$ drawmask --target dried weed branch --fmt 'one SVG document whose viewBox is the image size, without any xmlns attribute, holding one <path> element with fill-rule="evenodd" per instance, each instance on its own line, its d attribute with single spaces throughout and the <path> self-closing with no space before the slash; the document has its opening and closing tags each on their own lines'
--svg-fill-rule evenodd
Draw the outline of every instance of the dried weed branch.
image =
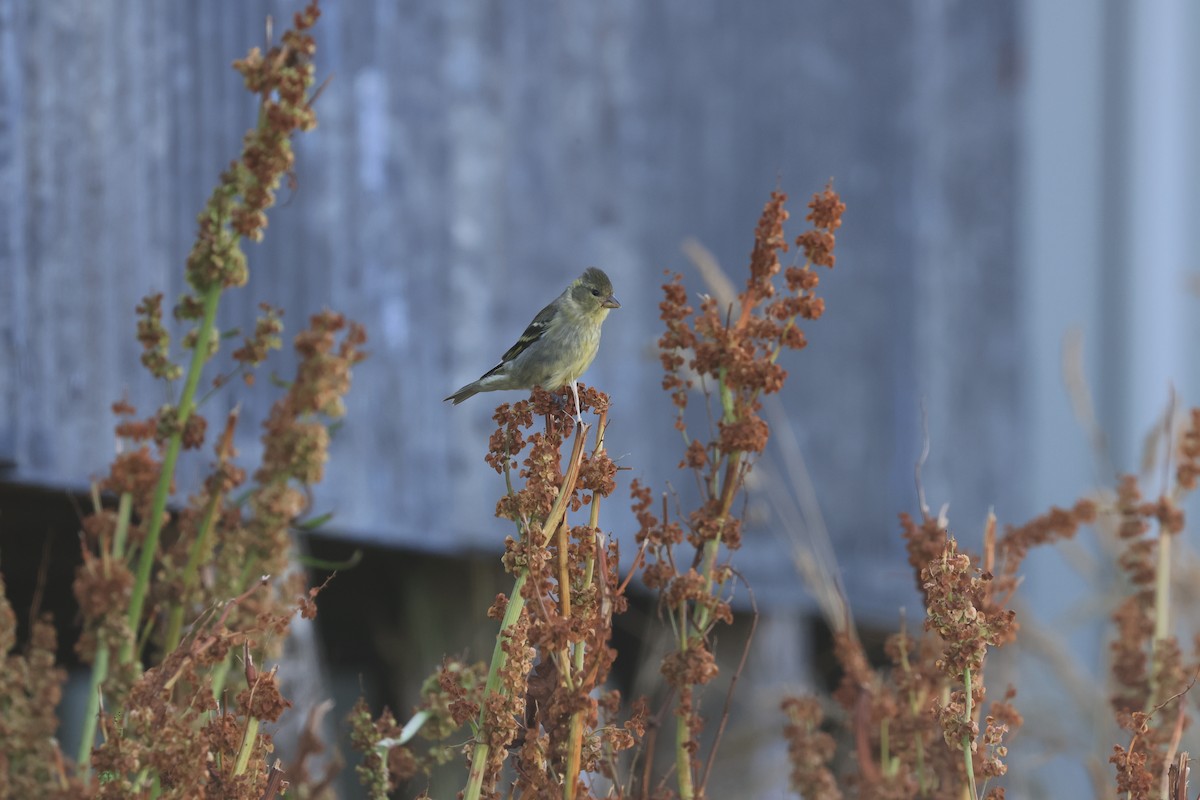
<svg viewBox="0 0 1200 800">
<path fill-rule="evenodd" d="M 363 359 L 363 329 L 332 312 L 319 313 L 296 339 L 297 373 L 271 411 L 262 435 L 264 454 L 244 504 L 230 498 L 247 481 L 233 444 L 240 415 L 230 412 L 213 443 L 214 462 L 207 476 L 175 514 L 167 511 L 183 451 L 204 449 L 209 429 L 200 411 L 202 381 L 223 337 L 216 328 L 216 312 L 223 292 L 245 285 L 249 274 L 241 240 L 261 240 L 279 182 L 293 169 L 292 136 L 317 124 L 311 105 L 315 43 L 310 31 L 319 15 L 315 1 L 293 16 L 293 24 L 265 54 L 256 48 L 234 65 L 259 103 L 258 123 L 244 137 L 242 155 L 227 168 L 198 218 L 199 233 L 186 265 L 187 292 L 174 307 L 175 320 L 187 327 L 180 342 L 189 353 L 186 368 L 172 360 L 172 339 L 160 295 L 147 296 L 136 309 L 143 366 L 166 382 L 182 380 L 175 402 L 140 420 L 127 400 L 114 405 L 117 435 L 126 443 L 96 488 L 93 512 L 83 520 L 83 561 L 73 585 L 85 627 L 76 651 L 93 666 L 79 752 L 73 764 L 56 749 L 54 712 L 64 675 L 53 666 L 53 628 L 38 620 L 27 653 L 8 655 L 3 675 L 4 711 L 0 732 L 4 796 L 49 797 L 263 798 L 286 792 L 313 798 L 329 784 L 291 780 L 269 757 L 273 744 L 263 725 L 276 722 L 291 704 L 280 692 L 275 668 L 260 671 L 254 662 L 276 657 L 294 614 L 312 619 L 319 587 L 307 590 L 303 573 L 291 573 L 289 528 L 307 511 L 309 487 L 321 479 L 328 452 L 330 422 L 341 416 L 353 366 Z M 249 386 L 253 368 L 281 345 L 282 312 L 264 305 L 253 335 L 233 355 Z M 0 602 L 0 641 L 6 654 L 14 647 L 10 607 Z M 236 654 L 243 666 L 244 684 L 227 700 L 226 687 Z M 119 498 L 115 509 L 101 502 L 102 493 Z M 228 376 L 216 376 L 213 389 L 226 385 Z"/>
</svg>

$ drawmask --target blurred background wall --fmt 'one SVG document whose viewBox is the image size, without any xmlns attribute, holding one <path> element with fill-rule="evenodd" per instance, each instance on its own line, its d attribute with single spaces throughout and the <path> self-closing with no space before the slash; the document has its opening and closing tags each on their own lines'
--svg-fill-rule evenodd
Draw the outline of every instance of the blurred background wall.
<svg viewBox="0 0 1200 800">
<path fill-rule="evenodd" d="M 614 397 L 609 446 L 631 478 L 680 483 L 678 444 L 654 349 L 663 269 L 682 271 L 693 291 L 705 288 L 680 245 L 694 238 L 740 283 L 762 204 L 777 186 L 792 195 L 793 235 L 802 229 L 803 204 L 832 177 L 847 206 L 835 270 L 824 277 L 827 316 L 807 329 L 811 346 L 792 357 L 775 431 L 789 446 L 769 454 L 747 513 L 757 524 L 737 558 L 764 611 L 748 693 L 769 712 L 781 686 L 811 681 L 820 640 L 807 632 L 814 605 L 793 565 L 793 549 L 822 541 L 806 490 L 784 466 L 802 454 L 847 593 L 861 621 L 888 627 L 915 598 L 894 515 L 917 508 L 912 476 L 926 421 L 931 450 L 922 476 L 930 505 L 949 503 L 952 528 L 975 547 L 988 509 L 1013 524 L 1138 466 L 1142 437 L 1165 409 L 1171 384 L 1188 405 L 1200 395 L 1196 334 L 1198 8 L 1184 0 L 1023 3 L 674 0 L 520 4 L 365 0 L 325 5 L 317 31 L 319 75 L 332 80 L 318 101 L 319 129 L 299 139 L 294 189 L 282 192 L 263 246 L 250 246 L 251 283 L 223 303 L 222 325 L 248 328 L 260 300 L 284 306 L 292 332 L 310 312 L 330 306 L 367 325 L 372 357 L 360 367 L 315 510 L 335 513 L 322 542 L 365 544 L 391 553 L 396 571 L 433 559 L 448 570 L 438 585 L 476 616 L 494 593 L 489 568 L 508 529 L 491 515 L 502 484 L 483 462 L 493 398 L 450 408 L 440 398 L 491 366 L 535 312 L 588 264 L 608 271 L 622 305 L 606 322 L 603 350 L 585 378 Z M 27 491 L 77 489 L 102 472 L 114 449 L 109 403 L 125 394 L 147 412 L 166 397 L 139 369 L 131 310 L 149 291 L 177 297 L 198 209 L 256 111 L 228 63 L 264 40 L 264 18 L 286 19 L 295 2 L 164 3 L 0 0 L 0 481 Z M 1104 654 L 1099 611 L 1071 605 L 1089 578 L 1052 552 L 1031 561 L 1024 596 L 1087 664 Z M 1074 337 L 1108 451 L 1098 459 L 1064 387 L 1063 342 Z M 238 392 L 244 417 L 238 449 L 251 461 L 271 394 Z M 1077 768 L 1093 744 L 1072 735 L 1072 720 L 1050 719 L 1058 770 Z M 776 796 L 785 774 L 773 719 L 760 744 L 762 796 Z M 414 630 L 436 612 L 417 605 L 425 590 L 376 595 Z M 445 653 L 488 639 L 477 631 L 430 646 L 410 663 L 415 681 Z M 610 502 L 606 522 L 617 537 L 630 536 L 632 517 Z M 404 639 L 363 647 L 359 664 L 406 645 Z M 216 418 L 234 401 L 217 394 L 204 412 Z"/>
</svg>

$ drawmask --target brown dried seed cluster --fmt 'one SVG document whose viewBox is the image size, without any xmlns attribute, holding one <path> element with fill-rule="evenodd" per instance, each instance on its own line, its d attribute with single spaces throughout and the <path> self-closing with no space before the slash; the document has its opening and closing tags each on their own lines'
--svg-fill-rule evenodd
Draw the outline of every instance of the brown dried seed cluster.
<svg viewBox="0 0 1200 800">
<path fill-rule="evenodd" d="M 351 744 L 361 755 L 361 763 L 354 768 L 364 788 L 374 797 L 383 797 L 397 790 L 399 785 L 418 773 L 416 759 L 408 747 L 398 745 L 382 751 L 376 745 L 381 740 L 398 738 L 402 729 L 389 709 L 384 709 L 377 720 L 373 718 L 369 707 L 363 697 L 359 699 L 348 718 Z"/>
<path fill-rule="evenodd" d="M 231 287 L 244 285 L 248 277 L 245 257 L 238 243 L 241 237 L 259 242 L 267 223 L 266 210 L 275 203 L 275 193 L 283 176 L 291 171 L 294 159 L 290 138 L 294 133 L 311 129 L 317 121 L 308 96 L 315 76 L 311 59 L 316 44 L 308 31 L 320 15 L 315 1 L 294 16 L 295 27 L 285 32 L 280 43 L 264 54 L 257 48 L 233 65 L 243 76 L 247 89 L 260 97 L 262 123 L 248 132 L 244 138 L 242 158 L 229 165 L 199 218 L 197 240 L 186 265 L 189 284 L 199 294 L 215 286 Z"/>
<path fill-rule="evenodd" d="M 823 192 L 815 195 L 809 205 L 810 211 L 807 218 L 814 225 L 813 229 L 800 235 L 797 240 L 797 244 L 804 249 L 807 260 L 813 264 L 832 268 L 835 263 L 834 249 L 835 243 L 834 233 L 841 224 L 841 217 L 846 207 L 828 185 Z"/>
<path fill-rule="evenodd" d="M 30 620 L 29 638 L 22 652 L 17 652 L 17 617 L 7 599 L 5 581 L 0 574 L 0 697 L 4 698 L 3 722 L 0 727 L 0 793 L 10 797 L 47 797 L 51 787 L 62 796 L 84 796 L 80 778 L 66 770 L 56 739 L 59 724 L 55 713 L 62 699 L 62 687 L 66 679 L 65 671 L 56 666 L 57 637 L 54 624 L 47 615 Z"/>
<path fill-rule="evenodd" d="M 693 470 L 703 494 L 695 509 L 683 515 L 687 526 L 668 520 L 665 498 L 661 515 L 654 512 L 652 491 L 635 481 L 631 489 L 634 510 L 639 522 L 638 541 L 645 547 L 641 578 L 649 588 L 659 590 L 677 629 L 688 631 L 676 651 L 664 659 L 662 672 L 679 697 L 676 712 L 680 748 L 688 753 L 689 766 L 680 777 L 680 786 L 690 787 L 699 765 L 693 758 L 699 743 L 693 738 L 702 725 L 695 709 L 693 689 L 712 680 L 717 666 L 708 645 L 713 625 L 733 620 L 729 599 L 733 571 L 721 554 L 736 551 L 741 545 L 741 526 L 733 505 L 755 456 L 763 451 L 771 431 L 759 414 L 762 395 L 781 391 L 788 373 L 777 360 L 784 350 L 803 348 L 807 343 L 798 321 L 818 319 L 824 312 L 824 301 L 815 294 L 820 279 L 813 266 L 833 266 L 834 231 L 840 226 L 844 206 L 830 187 L 813 198 L 808 219 L 816 227 L 795 240 L 808 257 L 805 265 L 784 267 L 780 257 L 791 249 L 783 228 L 787 220 L 786 195 L 774 191 L 766 203 L 755 230 L 745 285 L 734 307 L 723 308 L 713 296 L 702 296 L 697 306 L 690 304 L 680 275 L 671 275 L 665 286 L 659 313 L 666 329 L 659 341 L 664 387 L 677 407 L 675 426 L 686 435 L 687 446 L 680 466 Z M 687 436 L 686 412 L 693 388 L 702 386 L 716 432 L 708 438 Z M 684 557 L 674 551 L 686 541 L 695 553 Z M 783 273 L 783 287 L 776 286 L 776 277 Z"/>
<path fill-rule="evenodd" d="M 1174 634 L 1158 639 L 1155 620 L 1170 610 L 1158 608 L 1164 547 L 1186 526 L 1181 500 L 1194 488 L 1198 411 L 1193 410 L 1178 443 L 1178 465 L 1170 475 L 1176 482 L 1148 500 L 1135 476 L 1121 476 L 1110 499 L 1083 498 L 1068 508 L 1056 508 L 995 538 L 993 524 L 985 533 L 985 555 L 981 560 L 960 551 L 941 520 L 925 517 L 920 524 L 902 515 L 902 526 L 911 564 L 920 574 L 918 585 L 927 600 L 926 636 L 916 642 L 903 633 L 890 639 L 886 651 L 892 667 L 885 676 L 871 670 L 854 636 L 839 635 L 834 651 L 846 674 L 835 696 L 853 720 L 852 731 L 858 745 L 857 787 L 865 797 L 908 797 L 914 792 L 913 752 L 905 746 L 918 741 L 925 776 L 933 776 L 952 792 L 964 782 L 963 749 L 970 751 L 976 782 L 1006 775 L 1007 737 L 1023 723 L 1011 701 L 1014 691 L 987 706 L 982 677 L 987 649 L 1003 645 L 1018 634 L 1014 616 L 1005 606 L 1018 586 L 1020 565 L 1034 547 L 1073 537 L 1081 525 L 1098 524 L 1112 531 L 1123 549 L 1117 559 L 1131 589 L 1113 614 L 1116 632 L 1110 645 L 1116 689 L 1112 700 L 1118 722 L 1132 734 L 1128 746 L 1116 745 L 1111 758 L 1119 791 L 1143 800 L 1159 796 L 1182 726 L 1187 724 L 1185 698 L 1200 667 L 1200 655 L 1186 656 Z M 886 724 L 893 760 L 885 772 L 871 757 L 881 743 L 879 728 Z M 929 722 L 935 722 L 944 746 L 932 749 Z M 980 562 L 997 571 L 996 577 L 979 569 Z M 994 788 L 985 797 L 1002 797 L 1002 788 Z M 906 709 L 922 709 L 933 714 L 910 715 Z"/>
<path fill-rule="evenodd" d="M 145 296 L 136 310 L 139 317 L 137 325 L 137 337 L 143 348 L 141 359 L 143 365 L 156 377 L 168 380 L 176 380 L 182 376 L 182 367 L 169 360 L 170 336 L 162 322 L 162 293 Z"/>
<path fill-rule="evenodd" d="M 1188 426 L 1184 430 L 1180 438 L 1178 462 L 1176 470 L 1176 481 L 1181 491 L 1189 492 L 1194 490 L 1200 477 L 1200 408 L 1193 408 L 1190 413 Z"/>
<path fill-rule="evenodd" d="M 994 608 L 989 600 L 991 576 L 975 568 L 969 556 L 958 551 L 956 539 L 949 537 L 939 558 L 933 559 L 920 573 L 927 600 L 926 629 L 936 631 L 945 643 L 939 665 L 951 680 L 957 679 L 968 669 L 977 674 L 981 672 L 988 647 L 994 647 L 1009 639 L 1016 614 L 1011 610 Z"/>
<path fill-rule="evenodd" d="M 101 796 L 136 795 L 140 766 L 148 766 L 167 796 L 260 797 L 269 772 L 265 761 L 271 738 L 260 732 L 251 741 L 249 769 L 234 773 L 249 718 L 276 721 L 290 703 L 280 695 L 273 673 L 247 669 L 249 684 L 237 697 L 236 710 L 215 714 L 211 670 L 226 661 L 235 647 L 276 649 L 293 614 L 314 615 L 316 590 L 304 591 L 302 574 L 242 593 L 239 575 L 282 572 L 291 545 L 286 531 L 307 505 L 301 485 L 320 479 L 328 436 L 314 416 L 341 414 L 341 396 L 349 387 L 349 369 L 361 359 L 362 331 L 335 314 L 314 316 L 311 327 L 296 339 L 300 360 L 297 377 L 272 412 L 264 434 L 265 461 L 255 475 L 257 484 L 244 508 L 230 503 L 226 496 L 245 480 L 245 471 L 233 463 L 236 413 L 230 414 L 214 448 L 218 460 L 199 491 L 178 514 L 176 539 L 164 557 L 150 598 L 162 608 L 183 607 L 188 620 L 199 618 L 188 639 L 140 676 L 123 667 L 106 684 L 106 699 L 119 709 L 128 696 L 128 714 L 107 720 L 107 739 L 94 753 L 92 765 L 113 775 L 101 788 Z M 248 138 L 247 171 L 228 173 L 202 220 L 201 240 L 188 263 L 193 289 L 238 284 L 236 240 L 225 226 L 232 213 L 269 197 L 246 190 L 266 175 L 254 172 L 255 147 L 281 131 L 260 130 Z M 120 627 L 121 608 L 85 600 L 103 594 L 123 596 L 103 583 L 129 581 L 102 557 L 86 559 L 76 587 L 98 636 L 114 653 L 133 633 Z M 136 544 L 161 466 L 145 446 L 117 462 L 104 488 L 133 494 L 135 514 L 128 542 Z M 160 447 L 177 435 L 185 448 L 201 447 L 206 437 L 205 418 L 192 414 L 180 428 L 176 408 L 166 408 L 148 423 L 121 422 L 120 433 L 142 442 L 153 438 Z M 266 307 L 253 336 L 235 356 L 238 361 L 253 365 L 278 345 L 279 313 Z M 148 350 L 162 347 L 160 298 L 144 303 L 139 334 Z M 213 567 L 211 582 L 189 582 L 183 564 L 197 554 Z M 116 527 L 110 512 L 100 511 L 93 529 L 96 543 L 111 541 Z M 179 319 L 199 319 L 205 312 L 199 296 L 188 296 L 175 307 Z M 292 31 L 275 53 L 290 58 L 290 69 L 309 70 L 291 49 L 300 41 Z M 224 609 L 215 621 L 202 610 L 215 607 Z M 124 402 L 115 411 L 130 416 L 134 409 Z M 305 94 L 311 80 L 291 87 Z M 221 247 L 229 248 L 229 260 L 222 259 Z M 198 345 L 194 331 L 185 344 Z M 211 355 L 215 339 L 203 344 Z"/>
<path fill-rule="evenodd" d="M 275 670 L 264 673 L 259 673 L 253 685 L 247 687 L 238 694 L 235 701 L 244 715 L 257 718 L 269 722 L 275 722 L 292 703 L 281 695 L 277 680 Z"/>
<path fill-rule="evenodd" d="M 261 314 L 257 319 L 253 336 L 244 340 L 243 345 L 232 353 L 233 359 L 245 367 L 253 367 L 265 361 L 271 351 L 282 348 L 283 310 L 262 302 L 259 307 Z M 247 370 L 243 376 L 247 385 L 253 385 L 253 372 Z"/>
<path fill-rule="evenodd" d="M 1115 766 L 1117 789 L 1139 799 L 1158 797 L 1160 782 L 1177 748 L 1179 725 L 1187 723 L 1186 697 L 1200 669 L 1200 655 L 1185 656 L 1174 633 L 1160 639 L 1156 631 L 1158 617 L 1171 614 L 1171 608 L 1160 608 L 1156 586 L 1164 579 L 1161 553 L 1186 525 L 1181 500 L 1195 488 L 1197 439 L 1200 409 L 1191 409 L 1189 424 L 1180 436 L 1174 486 L 1163 491 L 1156 500 L 1145 500 L 1137 477 L 1128 474 L 1120 478 L 1112 507 L 1101 512 L 1113 520 L 1117 536 L 1124 546 L 1117 562 L 1126 575 L 1130 590 L 1111 615 L 1116 629 L 1110 647 L 1115 688 L 1111 701 L 1119 724 L 1132 734 L 1128 747 L 1117 745 L 1109 761 Z"/>
<path fill-rule="evenodd" d="M 498 406 L 485 461 L 506 478 L 510 488 L 497 504 L 497 515 L 514 520 L 518 534 L 506 539 L 503 565 L 518 578 L 519 596 L 498 595 L 487 615 L 498 620 L 511 615 L 499 638 L 501 659 L 493 664 L 493 689 L 483 691 L 481 674 L 471 679 L 465 670 L 439 673 L 439 685 L 450 701 L 450 718 L 434 738 L 448 739 L 458 725 L 474 717 L 476 721 L 476 745 L 470 751 L 484 797 L 492 797 L 503 765 L 513 755 L 514 790 L 523 796 L 560 796 L 568 779 L 578 784 L 579 797 L 586 794 L 581 773 L 587 770 L 616 777 L 615 754 L 634 746 L 644 728 L 643 712 L 635 712 L 623 725 L 612 724 L 621 702 L 615 692 L 598 695 L 616 654 L 609 646 L 613 615 L 626 610 L 616 542 L 604 542 L 600 529 L 563 520 L 545 539 L 543 528 L 557 497 L 563 493 L 568 514 L 587 507 L 598 514 L 597 502 L 614 490 L 617 467 L 600 444 L 565 466 L 563 445 L 573 445 L 569 393 L 556 396 L 536 388 L 528 400 Z M 610 402 L 602 393 L 585 386 L 578 388 L 581 408 L 599 413 L 602 425 Z M 544 430 L 532 432 L 536 420 L 544 420 Z M 575 474 L 574 485 L 564 486 L 568 474 Z M 514 602 L 519 602 L 521 612 L 510 614 Z"/>
<path fill-rule="evenodd" d="M 829 766 L 837 749 L 833 736 L 820 729 L 825 716 L 816 697 L 787 697 L 780 706 L 788 718 L 783 732 L 788 748 L 789 761 L 791 765 L 790 782 L 792 789 L 808 800 L 841 800 L 843 795 Z"/>
<path fill-rule="evenodd" d="M 150 518 L 173 488 L 171 472 L 180 449 L 198 449 L 206 441 L 207 420 L 191 411 L 193 382 L 174 405 L 140 422 L 129 401 L 115 403 L 118 435 L 130 441 L 98 484 L 94 513 L 83 520 L 83 562 L 73 583 L 85 626 L 75 650 L 96 664 L 99 745 L 72 766 L 54 741 L 62 675 L 54 666 L 54 629 L 44 619 L 31 621 L 31 640 L 22 654 L 13 653 L 15 623 L 0 582 L 0 691 L 5 697 L 0 750 L 0 796 L 122 798 L 147 796 L 232 799 L 274 797 L 287 786 L 266 759 L 273 743 L 256 723 L 276 721 L 291 703 L 280 694 L 274 672 L 254 669 L 251 655 L 276 651 L 294 614 L 313 616 L 318 589 L 304 590 L 304 575 L 256 583 L 259 572 L 281 573 L 290 548 L 285 529 L 305 507 L 304 484 L 320 477 L 328 437 L 312 417 L 340 415 L 352 365 L 361 359 L 362 332 L 336 315 L 324 314 L 299 338 L 300 372 L 272 416 L 263 441 L 267 457 L 245 508 L 226 497 L 245 480 L 245 471 L 233 463 L 236 413 L 229 414 L 215 444 L 216 464 L 160 541 L 158 535 L 168 517 Z M 260 237 L 275 188 L 291 164 L 290 134 L 315 123 L 310 104 L 313 42 L 307 31 L 317 17 L 315 2 L 295 17 L 295 28 L 264 56 L 255 51 L 237 66 L 261 97 L 264 122 L 246 137 L 244 156 L 227 171 L 201 218 L 197 244 L 189 257 L 187 278 L 194 292 L 176 304 L 177 319 L 209 319 L 220 288 L 245 282 L 244 259 L 237 244 L 239 236 Z M 169 360 L 170 338 L 164 326 L 162 295 L 151 295 L 139 304 L 137 334 L 145 367 L 158 378 L 178 379 L 183 371 Z M 256 363 L 278 344 L 279 313 L 265 308 L 254 335 L 234 357 L 245 364 Z M 219 707 L 227 664 L 240 647 L 248 685 L 230 702 Z M 186 334 L 182 346 L 196 348 L 197 367 L 215 352 L 217 332 L 202 340 L 199 328 Z M 315 783 L 292 785 L 301 796 L 316 796 Z M 109 494 L 120 497 L 119 512 L 105 506 Z M 301 759 L 288 780 L 306 775 Z M 148 613 L 139 615 L 143 591 Z"/>
</svg>

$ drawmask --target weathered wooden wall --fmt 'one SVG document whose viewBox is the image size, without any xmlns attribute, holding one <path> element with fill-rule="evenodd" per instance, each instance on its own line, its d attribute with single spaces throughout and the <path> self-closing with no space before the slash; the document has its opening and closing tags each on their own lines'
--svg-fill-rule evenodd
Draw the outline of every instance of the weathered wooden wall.
<svg viewBox="0 0 1200 800">
<path fill-rule="evenodd" d="M 328 3 L 318 29 L 320 72 L 333 80 L 319 101 L 320 127 L 298 144 L 298 186 L 273 213 L 266 243 L 251 249 L 252 281 L 221 308 L 224 326 L 247 326 L 260 299 L 284 305 L 292 331 L 310 311 L 329 305 L 368 325 L 373 356 L 360 368 L 319 503 L 348 532 L 423 548 L 496 547 L 507 530 L 490 516 L 500 484 L 481 459 L 489 427 L 490 397 L 452 409 L 440 398 L 491 365 L 536 309 L 588 263 L 608 269 L 623 307 L 609 318 L 601 354 L 588 376 L 616 399 L 610 446 L 638 476 L 660 483 L 675 476 L 676 446 L 653 352 L 661 271 L 690 271 L 679 242 L 697 236 L 731 272 L 742 270 L 761 203 L 777 185 L 792 193 L 797 224 L 808 194 L 832 176 L 849 207 L 839 242 L 839 266 L 826 280 L 828 316 L 810 330 L 811 347 L 787 363 L 794 376 L 785 398 L 849 579 L 889 606 L 908 589 L 908 579 L 876 580 L 895 563 L 895 511 L 912 507 L 911 466 L 919 447 L 919 400 L 926 399 L 934 448 L 925 476 L 932 502 L 952 498 L 964 524 L 1017 502 L 1022 442 L 1013 434 L 1019 383 L 1013 272 L 1016 51 L 1014 9 L 1008 4 L 625 1 L 608 3 Z M 199 206 L 254 115 L 229 63 L 263 38 L 263 17 L 286 18 L 295 4 L 279 3 L 0 2 L 0 446 L 21 475 L 76 484 L 101 471 L 114 448 L 108 404 L 126 392 L 147 411 L 165 396 L 138 369 L 131 310 L 141 295 L 156 289 L 175 297 Z M 754 539 L 743 560 L 762 594 L 783 602 L 801 597 L 777 537 Z M 264 383 L 252 396 L 238 392 L 248 420 L 260 419 L 272 398 Z M 257 434 L 245 425 L 240 449 L 252 457 Z"/>
</svg>

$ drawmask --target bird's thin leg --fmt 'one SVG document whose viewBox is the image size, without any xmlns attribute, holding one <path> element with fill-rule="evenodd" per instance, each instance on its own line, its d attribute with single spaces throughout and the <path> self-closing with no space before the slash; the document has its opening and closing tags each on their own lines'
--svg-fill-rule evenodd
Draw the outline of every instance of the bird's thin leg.
<svg viewBox="0 0 1200 800">
<path fill-rule="evenodd" d="M 572 380 L 571 387 L 574 399 L 576 414 L 575 418 L 578 424 L 582 426 L 582 418 L 579 401 L 579 398 L 577 390 L 577 384 L 576 380 Z"/>
</svg>

